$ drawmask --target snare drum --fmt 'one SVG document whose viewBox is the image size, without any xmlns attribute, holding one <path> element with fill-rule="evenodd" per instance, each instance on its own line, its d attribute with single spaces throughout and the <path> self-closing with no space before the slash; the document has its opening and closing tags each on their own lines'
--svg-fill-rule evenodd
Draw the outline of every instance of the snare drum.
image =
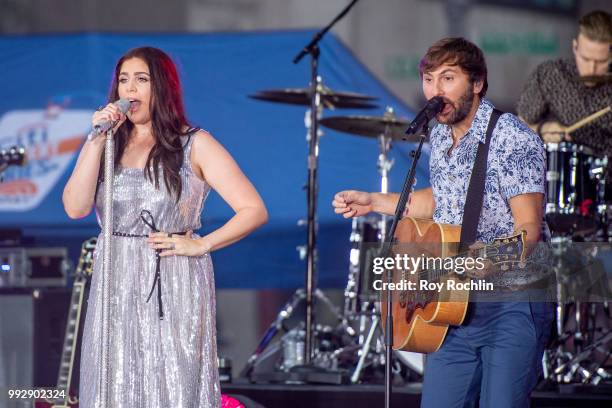
<svg viewBox="0 0 612 408">
<path fill-rule="evenodd" d="M 597 217 L 598 205 L 603 203 L 602 195 L 605 184 L 604 170 L 607 164 L 607 157 L 595 155 L 593 151 L 588 147 L 568 142 L 546 143 L 547 159 L 547 170 L 546 174 L 547 190 L 546 219 L 552 231 L 561 234 L 587 234 L 593 232 L 597 227 Z"/>
</svg>

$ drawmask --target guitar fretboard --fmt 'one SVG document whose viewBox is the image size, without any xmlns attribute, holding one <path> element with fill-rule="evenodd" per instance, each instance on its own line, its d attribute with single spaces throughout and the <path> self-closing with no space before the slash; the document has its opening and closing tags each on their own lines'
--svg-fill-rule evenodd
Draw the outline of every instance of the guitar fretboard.
<svg viewBox="0 0 612 408">
<path fill-rule="evenodd" d="M 64 397 L 56 400 L 50 401 L 54 407 L 67 407 L 70 397 L 70 388 L 72 376 L 78 336 L 78 332 L 85 289 L 88 280 L 88 276 L 91 274 L 93 265 L 93 254 L 96 244 L 96 238 L 91 238 L 83 243 L 81 253 L 76 270 L 75 276 L 69 308 L 61 359 L 58 372 L 57 389 L 64 390 Z"/>
</svg>

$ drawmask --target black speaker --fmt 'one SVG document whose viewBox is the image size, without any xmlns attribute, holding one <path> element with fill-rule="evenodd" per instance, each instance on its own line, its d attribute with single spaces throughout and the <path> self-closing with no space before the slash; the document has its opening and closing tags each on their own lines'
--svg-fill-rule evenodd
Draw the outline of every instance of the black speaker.
<svg viewBox="0 0 612 408">
<path fill-rule="evenodd" d="M 33 357 L 33 386 L 38 387 L 55 387 L 57 383 L 59 366 L 62 354 L 69 306 L 71 297 L 71 288 L 49 288 L 47 289 L 34 289 L 32 294 L 34 300 L 33 317 L 34 324 Z"/>
<path fill-rule="evenodd" d="M 0 378 L 4 377 L 4 382 L 7 386 L 20 387 L 56 387 L 60 363 L 72 290 L 68 288 L 35 288 L 33 289 L 3 289 L 0 294 Z M 78 377 L 80 358 L 80 342 L 82 333 L 79 333 L 72 380 L 73 388 L 78 388 Z M 81 313 L 80 332 L 84 321 L 85 309 Z"/>
</svg>

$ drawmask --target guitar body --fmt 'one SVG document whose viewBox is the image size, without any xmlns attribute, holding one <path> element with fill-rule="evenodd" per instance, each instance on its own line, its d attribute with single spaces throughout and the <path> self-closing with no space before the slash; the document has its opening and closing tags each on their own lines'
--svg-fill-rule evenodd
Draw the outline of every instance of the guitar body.
<svg viewBox="0 0 612 408">
<path fill-rule="evenodd" d="M 438 350 L 446 335 L 449 325 L 460 325 L 464 320 L 468 306 L 469 290 L 460 290 L 448 291 L 443 288 L 440 292 L 432 291 L 407 290 L 401 292 L 396 290 L 392 291 L 393 337 L 393 349 L 400 350 L 428 353 Z M 456 255 L 461 231 L 461 226 L 436 223 L 432 220 L 407 217 L 399 222 L 396 231 L 397 243 L 411 245 L 396 245 L 392 250 L 391 256 L 407 254 L 418 258 L 423 254 L 429 257 L 447 258 Z M 419 282 L 418 274 L 411 275 L 395 270 L 393 274 L 394 282 L 399 282 L 403 279 L 415 282 L 418 288 Z M 382 321 L 384 329 L 387 313 L 386 292 L 384 292 L 381 301 Z M 443 282 L 457 277 L 446 277 L 439 280 Z"/>
</svg>

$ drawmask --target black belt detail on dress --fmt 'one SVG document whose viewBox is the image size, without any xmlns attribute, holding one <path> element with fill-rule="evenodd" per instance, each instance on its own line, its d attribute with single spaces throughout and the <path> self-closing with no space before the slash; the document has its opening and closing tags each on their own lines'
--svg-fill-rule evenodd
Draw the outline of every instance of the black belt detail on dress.
<svg viewBox="0 0 612 408">
<path fill-rule="evenodd" d="M 147 304 L 148 303 L 157 285 L 158 311 L 160 321 L 164 318 L 162 297 L 161 288 L 160 261 L 160 254 L 163 249 L 156 249 L 156 269 L 153 284 L 146 300 Z M 160 232 L 157 228 L 151 212 L 148 210 L 142 210 L 140 214 L 141 220 L 154 232 Z M 125 233 L 123 232 L 113 231 L 112 235 L 123 237 L 131 237 L 148 238 L 148 235 Z M 175 235 L 186 235 L 186 232 L 173 232 L 168 235 L 170 236 Z"/>
</svg>

